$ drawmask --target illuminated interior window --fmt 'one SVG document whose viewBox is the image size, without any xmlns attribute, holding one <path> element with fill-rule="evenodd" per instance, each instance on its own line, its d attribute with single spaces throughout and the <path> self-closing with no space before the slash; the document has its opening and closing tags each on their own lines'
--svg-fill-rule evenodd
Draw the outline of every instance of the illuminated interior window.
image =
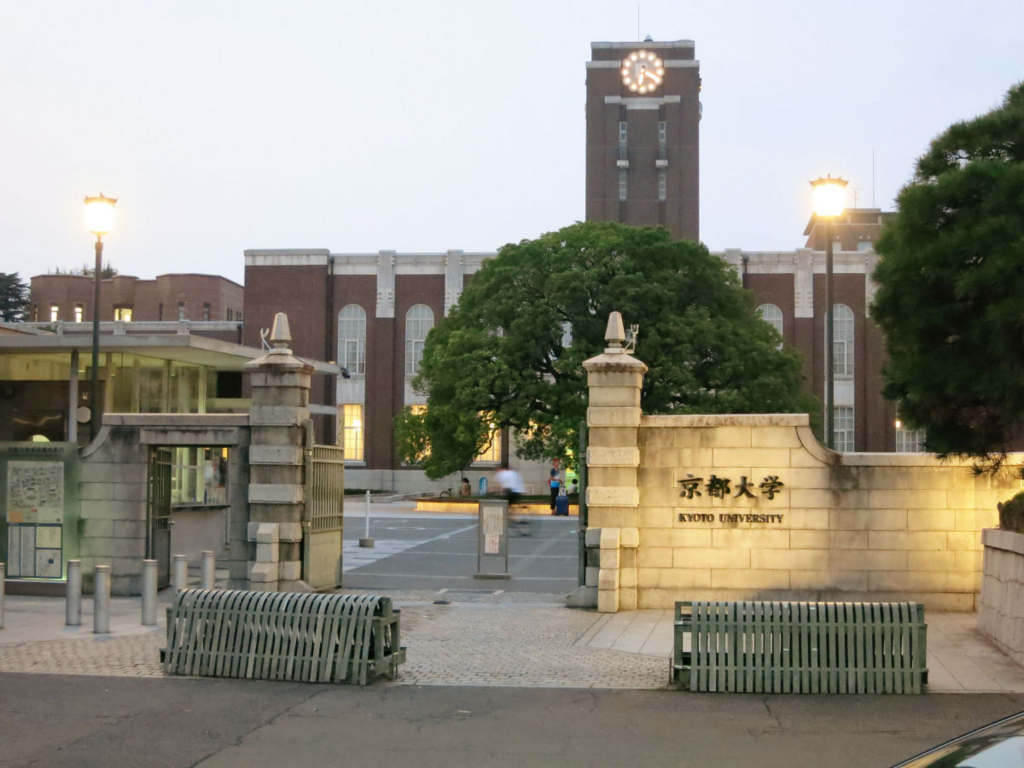
<svg viewBox="0 0 1024 768">
<path fill-rule="evenodd" d="M 365 375 L 366 313 L 358 304 L 349 304 L 343 308 L 339 314 L 338 339 L 338 365 L 344 367 L 352 375 Z"/>
<path fill-rule="evenodd" d="M 50 322 L 57 322 L 59 319 L 59 305 L 51 305 L 50 310 Z"/>
<path fill-rule="evenodd" d="M 83 322 L 84 312 L 84 305 L 79 303 L 75 305 L 74 310 L 74 318 L 76 323 L 80 323 Z"/>
<path fill-rule="evenodd" d="M 501 459 L 501 430 L 496 428 L 492 422 L 488 441 L 476 457 L 476 463 L 500 463 Z"/>
<path fill-rule="evenodd" d="M 173 450 L 171 504 L 208 505 L 226 505 L 228 501 L 228 483 L 229 449 L 225 447 L 178 447 Z"/>
<path fill-rule="evenodd" d="M 114 320 L 119 321 L 132 322 L 133 311 L 131 306 L 115 306 L 114 311 Z"/>
<path fill-rule="evenodd" d="M 343 408 L 344 426 L 344 435 L 343 444 L 346 461 L 357 462 L 364 462 L 364 441 L 363 408 L 362 404 L 345 404 Z"/>
</svg>

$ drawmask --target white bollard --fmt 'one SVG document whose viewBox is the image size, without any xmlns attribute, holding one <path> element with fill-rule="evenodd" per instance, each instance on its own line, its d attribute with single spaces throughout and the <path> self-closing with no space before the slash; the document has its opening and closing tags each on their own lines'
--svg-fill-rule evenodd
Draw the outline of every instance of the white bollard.
<svg viewBox="0 0 1024 768">
<path fill-rule="evenodd" d="M 370 514 L 371 492 L 367 489 L 365 496 L 365 536 L 359 539 L 359 546 L 362 547 L 371 548 L 375 546 L 375 542 L 370 536 Z"/>
<path fill-rule="evenodd" d="M 172 556 L 172 587 L 175 594 L 188 587 L 188 569 L 187 558 L 185 555 L 177 554 Z"/>
<path fill-rule="evenodd" d="M 0 629 L 4 628 L 4 609 L 5 587 L 5 572 L 6 568 L 5 563 L 0 562 Z"/>
<path fill-rule="evenodd" d="M 152 626 L 157 624 L 157 560 L 144 559 L 142 574 L 142 592 L 141 625 L 146 626 Z"/>
<path fill-rule="evenodd" d="M 213 551 L 205 550 L 202 553 L 201 578 L 201 587 L 204 589 L 215 589 L 215 557 Z"/>
<path fill-rule="evenodd" d="M 82 610 L 82 585 L 81 560 L 67 560 L 66 602 L 66 626 L 80 626 Z"/>
<path fill-rule="evenodd" d="M 94 634 L 102 634 L 109 633 L 110 619 L 110 609 L 111 567 L 106 565 L 96 565 L 94 572 L 94 592 L 93 596 L 94 604 Z"/>
</svg>

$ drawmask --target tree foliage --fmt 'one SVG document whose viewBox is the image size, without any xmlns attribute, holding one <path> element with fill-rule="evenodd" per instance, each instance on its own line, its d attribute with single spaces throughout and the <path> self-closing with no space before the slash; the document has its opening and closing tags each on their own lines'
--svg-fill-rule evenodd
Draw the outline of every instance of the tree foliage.
<svg viewBox="0 0 1024 768">
<path fill-rule="evenodd" d="M 7 322 L 20 322 L 25 320 L 30 297 L 30 289 L 28 284 L 20 278 L 18 273 L 0 273 L 0 320 Z"/>
<path fill-rule="evenodd" d="M 470 279 L 455 309 L 428 334 L 416 388 L 429 393 L 426 413 L 403 412 L 396 419 L 396 439 L 403 461 L 421 464 L 433 479 L 466 468 L 488 441 L 491 427 L 516 430 L 518 456 L 529 459 L 561 457 L 571 464 L 579 423 L 586 418 L 587 392 L 583 361 L 602 352 L 608 313 L 620 310 L 627 325 L 640 324 L 635 356 L 649 365 L 642 392 L 642 405 L 646 413 L 818 412 L 815 399 L 801 392 L 801 361 L 797 351 L 777 348 L 781 341 L 775 329 L 755 316 L 752 295 L 742 288 L 734 271 L 700 244 L 672 240 L 666 230 L 605 223 L 579 223 L 537 238 L 505 246 Z M 564 329 L 571 328 L 571 344 L 563 345 Z"/>
<path fill-rule="evenodd" d="M 91 277 L 94 275 L 95 267 L 88 264 L 84 264 L 79 268 L 64 269 L 58 266 L 48 274 L 65 275 L 71 275 Z M 101 267 L 100 274 L 101 279 L 109 279 L 119 274 L 118 270 L 108 262 Z"/>
<path fill-rule="evenodd" d="M 1012 87 L 1001 106 L 973 120 L 956 123 L 935 139 L 917 163 L 915 175 L 898 196 L 899 216 L 885 229 L 876 246 L 882 256 L 874 277 L 879 285 L 872 313 L 885 333 L 889 360 L 885 368 L 885 396 L 898 402 L 900 415 L 912 427 L 926 429 L 926 447 L 937 454 L 995 458 L 1004 455 L 1009 440 L 1024 427 L 1024 136 L 1024 83 Z"/>
</svg>

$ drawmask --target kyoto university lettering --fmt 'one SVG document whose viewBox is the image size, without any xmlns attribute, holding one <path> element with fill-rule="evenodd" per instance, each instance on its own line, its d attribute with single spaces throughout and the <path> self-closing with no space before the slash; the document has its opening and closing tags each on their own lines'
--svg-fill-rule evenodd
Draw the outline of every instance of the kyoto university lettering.
<svg viewBox="0 0 1024 768">
<path fill-rule="evenodd" d="M 710 498 L 716 498 L 720 499 L 745 497 L 750 498 L 757 498 L 750 488 L 755 487 L 753 482 L 748 482 L 747 476 L 740 476 L 740 480 L 733 495 L 731 487 L 732 483 L 731 479 L 717 476 L 712 473 L 707 480 L 688 473 L 686 477 L 678 481 L 681 486 L 680 498 L 691 499 L 705 495 L 700 489 L 703 483 L 704 490 Z M 766 496 L 768 500 L 774 500 L 775 496 L 785 485 L 776 475 L 768 475 L 756 486 L 762 495 Z"/>
</svg>

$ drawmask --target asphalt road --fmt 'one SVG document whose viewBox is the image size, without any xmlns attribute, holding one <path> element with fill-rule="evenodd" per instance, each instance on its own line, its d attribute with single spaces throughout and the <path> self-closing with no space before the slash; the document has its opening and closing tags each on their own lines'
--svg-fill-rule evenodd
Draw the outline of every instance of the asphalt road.
<svg viewBox="0 0 1024 768">
<path fill-rule="evenodd" d="M 568 592 L 577 586 L 577 545 L 576 518 L 528 517 L 522 527 L 513 529 L 509 538 L 509 580 L 484 580 L 473 577 L 477 572 L 477 523 L 475 517 L 442 518 L 435 516 L 371 516 L 370 536 L 375 540 L 375 548 L 354 551 L 353 547 L 365 531 L 363 519 L 357 514 L 346 515 L 344 536 L 345 544 L 343 586 L 349 588 L 404 590 L 477 589 L 500 589 L 508 591 L 550 592 Z M 352 564 L 365 559 L 378 558 L 349 570 Z M 488 566 L 491 571 L 501 569 Z"/>
<path fill-rule="evenodd" d="M 367 688 L 227 680 L 112 678 L 1 673 L 0 678 L 0 766 L 243 766 L 247 768 L 295 766 L 559 766 L 786 766 L 887 766 L 948 738 L 1024 708 L 1024 695 L 847 697 L 718 695 L 663 692 L 443 687 L 419 688 L 375 684 Z"/>
</svg>

